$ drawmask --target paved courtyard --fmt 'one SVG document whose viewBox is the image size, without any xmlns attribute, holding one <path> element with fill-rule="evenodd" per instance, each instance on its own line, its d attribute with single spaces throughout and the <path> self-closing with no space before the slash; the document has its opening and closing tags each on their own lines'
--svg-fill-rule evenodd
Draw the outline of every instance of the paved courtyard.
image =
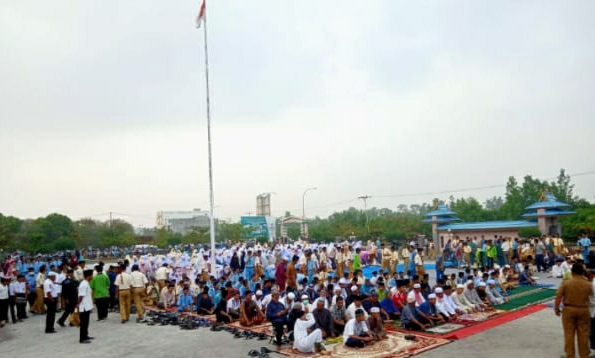
<svg viewBox="0 0 595 358">
<path fill-rule="evenodd" d="M 65 355 L 87 357 L 173 357 L 177 358 L 190 357 L 247 357 L 250 350 L 265 346 L 274 349 L 267 341 L 236 339 L 226 332 L 213 332 L 206 328 L 199 328 L 195 330 L 185 330 L 172 326 L 151 326 L 131 322 L 121 325 L 118 314 L 110 313 L 108 320 L 100 323 L 95 321 L 96 316 L 92 316 L 89 333 L 96 338 L 91 344 L 84 345 L 78 344 L 78 328 L 56 326 L 58 333 L 50 335 L 43 334 L 45 317 L 32 315 L 23 323 L 14 324 L 10 323 L 0 330 L 0 350 L 3 356 L 42 357 L 64 357 Z M 436 349 L 416 356 L 422 358 L 438 358 L 442 357 L 475 358 L 479 356 L 494 358 L 529 357 L 559 357 L 563 352 L 563 339 L 560 319 L 554 315 L 553 310 L 548 308 Z M 542 279 L 543 283 L 560 283 L 556 280 Z M 272 353 L 271 357 L 280 356 Z"/>
</svg>

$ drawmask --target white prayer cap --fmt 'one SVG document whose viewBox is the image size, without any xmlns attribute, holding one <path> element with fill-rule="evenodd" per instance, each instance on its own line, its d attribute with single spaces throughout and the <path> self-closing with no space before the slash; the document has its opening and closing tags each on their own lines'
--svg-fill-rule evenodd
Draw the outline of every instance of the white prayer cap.
<svg viewBox="0 0 595 358">
<path fill-rule="evenodd" d="M 500 269 L 500 265 L 496 264 L 494 265 L 494 269 Z"/>
<path fill-rule="evenodd" d="M 482 287 L 486 287 L 486 283 L 482 281 L 482 282 L 479 283 L 479 286 Z"/>
<path fill-rule="evenodd" d="M 503 266 L 505 267 L 503 268 L 511 268 L 511 266 L 507 264 Z"/>
<path fill-rule="evenodd" d="M 342 288 L 338 286 L 336 287 L 335 287 L 334 291 L 336 292 L 337 291 L 341 291 L 342 289 Z"/>
<path fill-rule="evenodd" d="M 443 289 L 440 287 L 436 287 L 435 289 L 435 293 L 443 293 Z"/>
<path fill-rule="evenodd" d="M 56 272 L 51 271 L 48 273 L 48 277 L 56 276 Z"/>
<path fill-rule="evenodd" d="M 472 284 L 474 282 L 472 280 L 468 280 L 467 282 L 466 280 L 466 285 Z"/>
<path fill-rule="evenodd" d="M 415 298 L 411 296 L 408 296 L 407 298 L 407 302 L 410 303 L 411 303 L 415 302 Z"/>
<path fill-rule="evenodd" d="M 428 296 L 428 299 L 436 299 L 436 295 L 432 293 L 433 294 L 429 294 Z"/>
<path fill-rule="evenodd" d="M 420 289 L 421 287 L 422 286 L 418 283 L 417 283 L 413 285 L 413 288 Z"/>
<path fill-rule="evenodd" d="M 496 285 L 496 281 L 494 280 L 489 280 L 488 279 L 487 284 L 492 285 Z"/>
<path fill-rule="evenodd" d="M 261 290 L 257 290 L 256 293 L 256 295 L 263 295 L 263 292 Z"/>
<path fill-rule="evenodd" d="M 295 294 L 291 292 L 287 294 L 287 296 L 288 298 L 293 300 L 295 298 Z"/>
<path fill-rule="evenodd" d="M 370 311 L 372 313 L 379 313 L 380 311 L 381 310 L 377 307 L 372 307 Z"/>
<path fill-rule="evenodd" d="M 457 284 L 457 286 L 455 287 L 460 288 L 464 288 L 466 287 L 462 284 Z"/>
<path fill-rule="evenodd" d="M 357 291 L 358 287 L 354 285 L 352 286 L 351 287 L 351 291 L 353 292 Z"/>
<path fill-rule="evenodd" d="M 302 300 L 307 299 L 309 299 L 309 296 L 307 295 L 302 295 L 301 298 Z"/>
</svg>

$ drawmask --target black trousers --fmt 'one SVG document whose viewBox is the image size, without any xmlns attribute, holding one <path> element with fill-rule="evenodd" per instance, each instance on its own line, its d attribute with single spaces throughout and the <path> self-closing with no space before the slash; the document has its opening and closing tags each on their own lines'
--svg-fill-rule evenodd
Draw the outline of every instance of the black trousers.
<svg viewBox="0 0 595 358">
<path fill-rule="evenodd" d="M 118 299 L 117 299 L 115 294 L 115 290 L 113 291 L 110 290 L 109 305 L 109 309 L 116 309 L 118 306 Z"/>
<path fill-rule="evenodd" d="M 64 324 L 69 315 L 73 313 L 76 307 L 76 301 L 70 300 L 68 300 L 64 308 L 64 310 L 61 316 L 58 320 L 59 324 Z"/>
<path fill-rule="evenodd" d="M 46 306 L 46 322 L 45 333 L 49 332 L 54 331 L 54 324 L 56 312 L 56 307 L 57 301 L 55 300 L 51 300 L 47 298 L 44 298 L 44 302 Z"/>
<path fill-rule="evenodd" d="M 273 329 L 274 327 L 275 339 L 275 344 L 280 345 L 281 345 L 283 335 L 284 331 L 284 326 L 287 324 L 284 322 L 278 322 L 276 323 L 272 323 Z"/>
<path fill-rule="evenodd" d="M 20 319 L 25 319 L 27 318 L 26 309 L 27 302 L 25 299 L 25 294 L 16 294 L 15 299 L 15 303 L 17 311 L 17 318 Z"/>
<path fill-rule="evenodd" d="M 37 298 L 37 294 L 35 291 L 35 289 L 34 289 L 30 291 L 27 297 L 27 300 L 29 304 L 30 309 L 30 311 L 33 306 Z"/>
<path fill-rule="evenodd" d="M 95 301 L 97 309 L 97 312 L 98 320 L 102 320 L 107 318 L 108 315 L 109 297 L 104 297 L 100 298 L 96 298 Z"/>
<path fill-rule="evenodd" d="M 81 342 L 87 340 L 87 337 L 89 337 L 88 330 L 90 318 L 90 315 L 91 311 L 87 311 L 85 312 L 79 312 L 80 322 L 80 330 L 79 341 Z"/>
<path fill-rule="evenodd" d="M 346 346 L 354 348 L 362 348 L 366 345 L 365 344 L 363 341 L 351 338 L 348 338 L 346 342 L 345 343 Z"/>
<path fill-rule="evenodd" d="M 0 302 L 0 321 L 8 321 L 8 315 L 9 303 L 9 299 L 1 299 Z"/>
<path fill-rule="evenodd" d="M 17 320 L 15 308 L 16 308 L 16 299 L 14 296 L 10 296 L 9 299 L 9 307 L 11 318 L 13 323 L 16 323 Z"/>
</svg>

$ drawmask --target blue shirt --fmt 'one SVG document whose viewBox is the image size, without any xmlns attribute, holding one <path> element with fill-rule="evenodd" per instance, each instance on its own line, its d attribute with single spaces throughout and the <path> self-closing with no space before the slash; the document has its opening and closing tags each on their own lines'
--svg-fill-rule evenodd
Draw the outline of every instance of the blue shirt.
<svg viewBox="0 0 595 358">
<path fill-rule="evenodd" d="M 27 274 L 26 273 L 25 278 L 30 287 L 30 291 L 33 292 L 35 292 L 36 286 L 36 275 L 34 274 Z"/>
<path fill-rule="evenodd" d="M 276 302 L 272 301 L 267 305 L 266 314 L 266 319 L 273 323 L 283 323 L 286 319 L 285 315 L 279 315 L 279 311 L 280 312 L 286 309 L 285 308 L 284 306 L 281 302 Z"/>
<path fill-rule="evenodd" d="M 402 324 L 402 326 L 404 326 L 409 323 L 414 319 L 419 320 L 421 316 L 420 315 L 417 307 L 412 307 L 408 304 L 406 304 L 402 310 L 400 319 Z"/>
<path fill-rule="evenodd" d="M 186 295 L 182 293 L 179 297 L 178 300 L 177 304 L 178 306 L 178 310 L 180 311 L 188 307 L 191 307 L 193 304 L 193 298 L 191 294 L 186 294 Z"/>
<path fill-rule="evenodd" d="M 430 303 L 429 301 L 426 301 L 418 307 L 420 311 L 427 315 L 432 316 L 437 314 L 437 311 L 435 305 Z"/>
<path fill-rule="evenodd" d="M 385 310 L 386 312 L 390 314 L 393 313 L 398 313 L 399 311 L 390 298 L 386 297 L 384 299 L 380 301 L 381 308 Z"/>
</svg>

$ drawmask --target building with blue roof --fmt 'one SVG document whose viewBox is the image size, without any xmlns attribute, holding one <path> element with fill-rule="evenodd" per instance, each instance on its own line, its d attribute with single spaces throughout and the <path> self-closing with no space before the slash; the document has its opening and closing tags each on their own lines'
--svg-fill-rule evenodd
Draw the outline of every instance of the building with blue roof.
<svg viewBox="0 0 595 358">
<path fill-rule="evenodd" d="M 432 225 L 432 232 L 435 245 L 437 249 L 443 246 L 445 239 L 451 239 L 456 236 L 460 238 L 473 237 L 479 238 L 483 236 L 487 239 L 494 237 L 509 237 L 513 238 L 518 237 L 518 230 L 525 228 L 537 228 L 544 235 L 561 235 L 561 226 L 559 222 L 559 217 L 576 213 L 570 210 L 570 205 L 559 201 L 550 193 L 544 192 L 537 202 L 525 207 L 526 213 L 522 215 L 523 220 L 501 221 L 471 222 L 462 223 L 455 213 L 442 202 L 437 205 L 436 209 L 427 213 L 422 221 Z"/>
</svg>

